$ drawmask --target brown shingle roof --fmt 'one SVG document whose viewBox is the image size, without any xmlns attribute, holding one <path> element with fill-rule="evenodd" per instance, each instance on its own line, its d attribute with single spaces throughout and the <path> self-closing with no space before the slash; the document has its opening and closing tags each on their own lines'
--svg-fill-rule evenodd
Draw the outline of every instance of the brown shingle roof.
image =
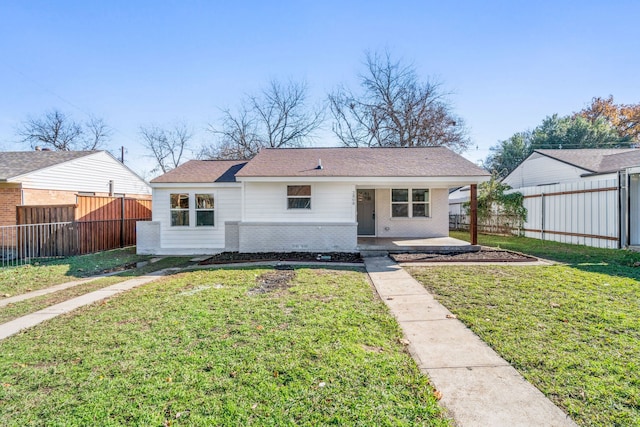
<svg viewBox="0 0 640 427">
<path fill-rule="evenodd" d="M 416 147 L 412 148 L 312 148 L 290 149 L 264 149 L 236 174 L 237 177 L 433 177 L 458 176 L 489 176 L 487 172 L 461 156 L 444 147 Z M 322 169 L 317 168 L 319 161 L 322 165 Z"/>
<path fill-rule="evenodd" d="M 168 172 L 152 180 L 151 183 L 201 183 L 224 182 L 235 182 L 235 175 L 248 161 L 203 160 L 191 160 Z"/>
<path fill-rule="evenodd" d="M 535 152 L 578 167 L 585 170 L 596 173 L 613 172 L 628 167 L 640 165 L 640 149 L 630 148 L 624 149 L 549 149 L 535 150 Z"/>
<path fill-rule="evenodd" d="M 0 180 L 8 180 L 15 177 L 59 164 L 82 157 L 93 154 L 98 153 L 98 151 L 24 151 L 20 152 L 0 152 Z"/>
</svg>

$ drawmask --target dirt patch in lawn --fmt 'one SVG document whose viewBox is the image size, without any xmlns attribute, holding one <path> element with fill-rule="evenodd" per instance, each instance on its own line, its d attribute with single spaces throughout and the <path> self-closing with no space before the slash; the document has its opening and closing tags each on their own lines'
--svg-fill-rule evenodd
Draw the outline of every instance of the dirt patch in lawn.
<svg viewBox="0 0 640 427">
<path fill-rule="evenodd" d="M 495 248 L 482 247 L 480 251 L 475 252 L 453 253 L 410 253 L 390 254 L 390 257 L 396 261 L 405 263 L 410 262 L 534 262 L 539 260 L 534 257 L 519 253 Z"/>
<path fill-rule="evenodd" d="M 296 272 L 293 270 L 277 270 L 266 272 L 256 278 L 257 287 L 250 289 L 248 293 L 252 295 L 259 294 L 286 289 L 290 286 L 291 281 L 295 278 Z"/>
<path fill-rule="evenodd" d="M 326 253 L 290 252 L 283 253 L 278 252 L 245 253 L 233 252 L 223 252 L 200 262 L 199 265 L 221 264 L 247 262 L 272 261 L 316 262 L 318 261 L 332 263 L 359 263 L 363 262 L 359 253 L 332 252 Z"/>
</svg>

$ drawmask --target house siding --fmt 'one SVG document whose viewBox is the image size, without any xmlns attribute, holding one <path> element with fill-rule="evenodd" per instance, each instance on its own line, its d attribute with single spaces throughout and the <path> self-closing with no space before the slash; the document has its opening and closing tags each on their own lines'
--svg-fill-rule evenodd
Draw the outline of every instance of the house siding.
<svg viewBox="0 0 640 427">
<path fill-rule="evenodd" d="M 154 188 L 152 205 L 153 221 L 160 223 L 160 232 L 161 236 L 159 254 L 167 253 L 184 254 L 202 254 L 219 252 L 225 250 L 225 222 L 240 220 L 241 192 L 239 187 L 214 188 L 190 187 L 185 186 L 184 188 Z M 215 206 L 215 227 L 195 227 L 194 196 L 196 194 L 214 194 Z M 190 197 L 190 217 L 189 226 L 172 227 L 170 215 L 170 197 L 171 193 L 188 193 Z"/>
<path fill-rule="evenodd" d="M 24 189 L 34 189 L 80 192 L 93 192 L 107 195 L 109 191 L 109 181 L 114 180 L 114 193 L 125 194 L 129 196 L 151 196 L 151 190 L 147 183 L 142 180 L 104 151 L 93 154 L 17 177 L 15 181 L 22 183 Z"/>
<path fill-rule="evenodd" d="M 432 216 L 428 218 L 391 218 L 391 189 L 376 189 L 376 199 L 377 237 L 414 237 L 419 238 L 440 237 L 444 237 L 448 236 L 448 227 L 449 223 L 448 214 L 448 189 L 436 189 L 432 188 L 430 191 L 430 211 Z M 412 188 L 422 188 L 418 185 L 413 185 Z M 428 188 L 428 184 L 421 187 Z M 400 186 L 396 188 L 405 188 Z"/>
<path fill-rule="evenodd" d="M 535 153 L 522 163 L 509 175 L 503 181 L 503 183 L 515 188 L 554 184 L 571 182 L 580 180 L 582 175 L 589 172 L 585 170 L 537 153 Z"/>
<path fill-rule="evenodd" d="M 287 209 L 287 185 L 301 185 L 310 184 L 306 182 L 287 182 L 269 183 L 247 182 L 244 189 L 244 212 L 243 221 L 250 222 L 283 222 L 287 223 L 310 222 L 320 222 L 324 223 L 339 222 L 353 222 L 355 217 L 355 185 L 346 183 L 311 183 L 311 209 Z"/>
</svg>

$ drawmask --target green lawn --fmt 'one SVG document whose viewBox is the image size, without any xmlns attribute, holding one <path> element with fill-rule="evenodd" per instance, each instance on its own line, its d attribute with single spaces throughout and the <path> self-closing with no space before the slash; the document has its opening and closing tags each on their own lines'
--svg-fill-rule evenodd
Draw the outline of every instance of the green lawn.
<svg viewBox="0 0 640 427">
<path fill-rule="evenodd" d="M 151 263 L 139 268 L 124 271 L 119 274 L 90 281 L 86 283 L 52 293 L 9 304 L 0 308 L 0 324 L 4 323 L 24 315 L 49 307 L 53 305 L 90 292 L 139 276 L 155 271 L 167 268 L 178 267 L 184 267 L 190 264 L 189 258 L 181 257 L 165 257 L 157 262 Z M 57 270 L 57 266 L 42 266 L 38 271 L 39 276 L 48 269 Z M 32 278 L 27 278 L 23 277 L 23 280 L 35 280 Z"/>
<path fill-rule="evenodd" d="M 0 298 L 6 294 L 13 296 L 24 293 L 30 290 L 42 289 L 53 285 L 71 281 L 81 278 L 99 274 L 105 271 L 141 261 L 147 260 L 151 257 L 136 255 L 134 246 L 131 248 L 119 249 L 92 254 L 38 262 L 15 267 L 0 267 Z"/>
<path fill-rule="evenodd" d="M 581 425 L 640 426 L 640 269 L 632 265 L 640 260 L 640 254 L 626 251 L 604 250 L 518 238 L 480 236 L 480 244 L 498 246 L 568 263 L 563 265 L 518 267 L 512 266 L 458 266 L 410 268 L 410 272 L 468 326 Z"/>
<path fill-rule="evenodd" d="M 12 426 L 37 425 L 327 425 L 448 425 L 433 395 L 432 389 L 400 342 L 401 331 L 360 271 L 299 268 L 293 272 L 287 285 L 268 268 L 204 270 L 178 274 L 42 324 L 0 343 L 0 424 Z"/>
</svg>

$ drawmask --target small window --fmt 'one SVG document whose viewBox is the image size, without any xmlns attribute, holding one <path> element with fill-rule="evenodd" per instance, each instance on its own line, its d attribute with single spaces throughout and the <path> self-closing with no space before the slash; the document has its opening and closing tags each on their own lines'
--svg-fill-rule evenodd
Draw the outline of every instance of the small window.
<svg viewBox="0 0 640 427">
<path fill-rule="evenodd" d="M 211 194 L 195 194 L 196 208 L 196 226 L 215 226 L 214 217 L 214 196 Z"/>
<path fill-rule="evenodd" d="M 172 226 L 189 226 L 189 194 L 170 194 L 171 225 Z"/>
<path fill-rule="evenodd" d="M 392 217 L 409 217 L 409 189 L 392 189 Z"/>
<path fill-rule="evenodd" d="M 311 209 L 311 185 L 288 185 L 287 188 L 287 209 Z"/>
</svg>

